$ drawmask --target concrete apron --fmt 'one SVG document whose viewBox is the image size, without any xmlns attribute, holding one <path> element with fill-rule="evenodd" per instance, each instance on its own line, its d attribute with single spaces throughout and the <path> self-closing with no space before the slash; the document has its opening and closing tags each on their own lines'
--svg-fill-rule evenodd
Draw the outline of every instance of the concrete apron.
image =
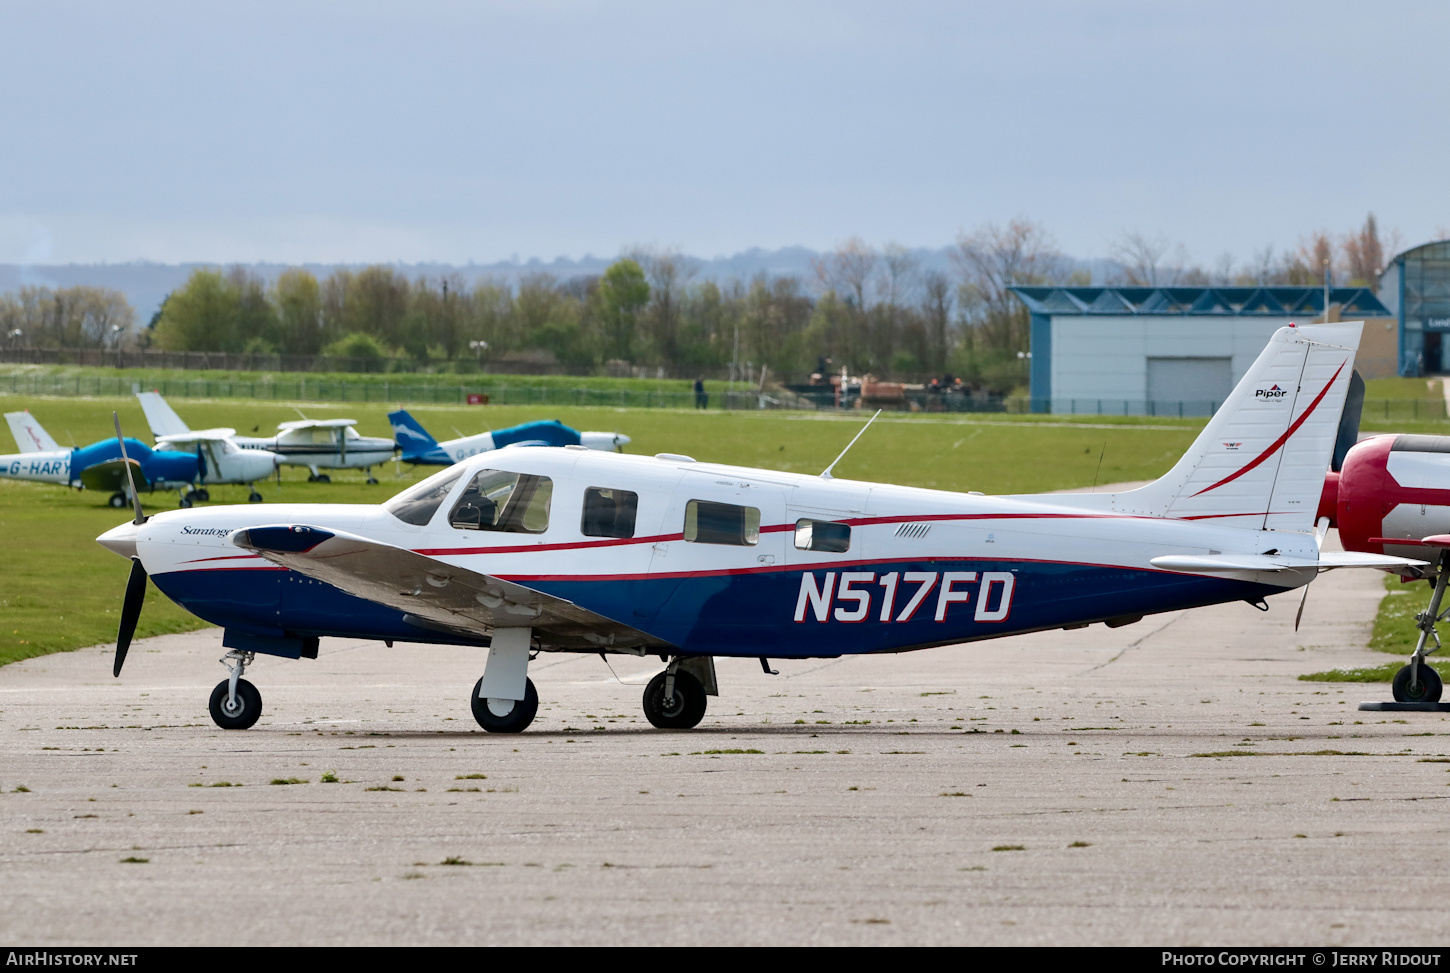
<svg viewBox="0 0 1450 973">
<path fill-rule="evenodd" d="M 697 731 L 654 731 L 640 712 L 640 694 L 654 663 L 545 655 L 530 668 L 542 702 L 535 726 L 520 736 L 487 736 L 470 719 L 468 696 L 485 658 L 481 650 L 325 641 L 318 661 L 260 660 L 247 674 L 263 692 L 265 715 L 252 731 L 221 732 L 206 716 L 207 693 L 225 674 L 217 630 L 138 642 L 122 679 L 111 679 L 109 645 L 0 668 L 0 809 L 0 939 L 22 945 L 245 944 L 1446 944 L 1450 928 L 1441 905 L 1450 726 L 1440 714 L 1358 714 L 1359 698 L 1388 698 L 1388 686 L 1298 682 L 1301 673 L 1389 660 L 1363 648 L 1381 591 L 1377 572 L 1334 571 L 1315 581 L 1300 633 L 1292 632 L 1298 593 L 1273 598 L 1267 614 L 1242 603 L 1148 618 L 1132 627 L 1051 633 L 895 656 L 779 664 L 773 678 L 751 661 L 720 662 L 721 695 Z"/>
</svg>

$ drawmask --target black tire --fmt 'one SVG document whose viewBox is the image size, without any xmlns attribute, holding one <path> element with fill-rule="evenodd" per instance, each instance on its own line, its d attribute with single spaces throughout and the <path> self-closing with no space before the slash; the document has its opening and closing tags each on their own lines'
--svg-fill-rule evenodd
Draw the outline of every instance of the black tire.
<svg viewBox="0 0 1450 973">
<path fill-rule="evenodd" d="M 503 716 L 496 715 L 488 708 L 487 701 L 478 695 L 483 680 L 480 678 L 473 688 L 471 696 L 471 707 L 475 719 L 482 728 L 489 732 L 498 733 L 518 733 L 526 729 L 534 720 L 538 707 L 538 697 L 536 689 L 531 679 L 526 679 L 525 698 L 520 701 L 516 701 L 511 712 Z"/>
<path fill-rule="evenodd" d="M 184 495 L 179 498 L 178 504 L 178 508 L 185 509 L 193 507 L 193 502 L 190 496 Z"/>
<path fill-rule="evenodd" d="M 307 482 L 317 482 L 321 477 L 315 474 L 309 473 L 307 478 Z"/>
<path fill-rule="evenodd" d="M 208 490 L 203 487 L 191 491 L 190 496 L 194 501 L 205 502 L 209 502 L 210 498 Z"/>
<path fill-rule="evenodd" d="M 211 696 L 209 706 L 211 718 L 222 729 L 248 729 L 256 723 L 262 713 L 262 700 L 259 692 L 254 685 L 244 679 L 239 679 L 237 683 L 237 702 L 240 708 L 234 713 L 228 713 L 225 707 L 229 693 L 229 680 L 224 680 L 215 687 Z"/>
<path fill-rule="evenodd" d="M 1419 685 L 1411 688 L 1411 665 L 1406 665 L 1395 675 L 1392 686 L 1393 698 L 1399 702 L 1421 702 L 1425 703 L 1438 702 L 1442 694 L 1442 680 L 1439 673 L 1426 662 L 1421 662 L 1418 667 Z"/>
<path fill-rule="evenodd" d="M 258 503 L 263 502 L 263 497 L 258 491 L 252 490 L 248 497 L 248 503 Z"/>
<path fill-rule="evenodd" d="M 128 505 L 125 493 L 117 492 L 111 495 L 108 499 L 109 506 L 113 508 L 122 508 Z"/>
<path fill-rule="evenodd" d="M 658 673 L 648 684 L 643 694 L 643 706 L 646 717 L 653 726 L 663 729 L 690 729 L 699 724 L 706 712 L 707 698 L 704 688 L 696 677 L 685 671 L 675 671 L 673 696 L 669 700 L 664 699 L 665 672 Z"/>
<path fill-rule="evenodd" d="M 331 484 L 330 475 L 323 473 L 325 474 L 319 474 L 316 479 L 317 482 L 325 484 Z"/>
<path fill-rule="evenodd" d="M 379 485 L 379 480 L 375 477 L 370 475 L 365 482 L 369 485 Z"/>
</svg>

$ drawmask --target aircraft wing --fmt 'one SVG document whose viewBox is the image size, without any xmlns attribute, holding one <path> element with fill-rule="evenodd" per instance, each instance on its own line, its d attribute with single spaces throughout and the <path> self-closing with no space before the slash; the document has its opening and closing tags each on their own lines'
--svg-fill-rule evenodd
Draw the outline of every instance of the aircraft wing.
<svg viewBox="0 0 1450 973">
<path fill-rule="evenodd" d="M 565 600 L 513 582 L 461 568 L 406 549 L 343 532 L 301 525 L 269 525 L 234 531 L 230 536 L 231 543 L 304 575 L 326 582 L 348 593 L 408 613 L 422 626 L 484 637 L 501 627 L 532 627 L 548 644 L 599 651 L 609 648 L 674 648 L 670 643 Z"/>
<path fill-rule="evenodd" d="M 124 460 L 117 457 L 90 466 L 80 472 L 79 480 L 86 489 L 102 491 L 122 491 L 128 486 Z M 145 475 L 141 465 L 136 459 L 130 459 L 137 490 L 145 491 L 151 489 L 151 483 Z"/>
<path fill-rule="evenodd" d="M 186 445 L 198 443 L 223 441 L 235 436 L 237 430 L 230 428 L 215 428 L 211 429 L 191 431 L 157 436 L 155 440 L 159 443 L 168 443 L 182 445 Z"/>
<path fill-rule="evenodd" d="M 1365 567 L 1393 571 L 1403 568 L 1427 566 L 1427 562 L 1407 558 L 1351 552 L 1321 552 L 1317 558 L 1308 558 L 1266 554 L 1206 555 L 1171 555 L 1152 558 L 1150 562 L 1154 567 L 1166 570 L 1200 574 L 1229 574 L 1249 571 L 1268 572 L 1349 567 Z"/>
<path fill-rule="evenodd" d="M 297 430 L 324 428 L 336 428 L 356 425 L 357 419 L 335 418 L 333 419 L 309 419 L 285 421 L 277 425 L 278 430 L 283 432 Z"/>
</svg>

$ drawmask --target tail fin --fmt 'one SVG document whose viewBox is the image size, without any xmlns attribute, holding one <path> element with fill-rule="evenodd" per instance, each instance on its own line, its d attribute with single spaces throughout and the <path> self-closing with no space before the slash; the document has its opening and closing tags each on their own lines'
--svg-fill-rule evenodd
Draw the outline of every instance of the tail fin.
<svg viewBox="0 0 1450 973">
<path fill-rule="evenodd" d="M 154 437 L 187 433 L 190 429 L 157 391 L 136 393 L 150 428 Z"/>
<path fill-rule="evenodd" d="M 20 452 L 25 453 L 52 451 L 61 449 L 54 439 L 50 436 L 28 411 L 5 413 L 5 415 Z"/>
<path fill-rule="evenodd" d="M 400 409 L 387 415 L 394 432 L 395 442 L 402 454 L 402 460 L 410 462 L 432 462 L 436 461 L 428 454 L 440 451 L 437 441 L 422 427 L 420 423 L 405 410 Z"/>
<path fill-rule="evenodd" d="M 1280 328 L 1185 455 L 1165 476 L 1143 488 L 1111 496 L 1111 508 L 1126 513 L 1191 520 L 1212 520 L 1228 525 L 1267 530 L 1312 531 L 1325 476 L 1330 465 L 1363 322 Z"/>
</svg>

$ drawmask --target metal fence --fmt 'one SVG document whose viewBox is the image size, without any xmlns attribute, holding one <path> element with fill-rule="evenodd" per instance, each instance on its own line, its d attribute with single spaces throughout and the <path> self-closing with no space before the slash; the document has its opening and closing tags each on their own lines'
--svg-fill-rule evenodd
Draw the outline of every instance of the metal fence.
<svg viewBox="0 0 1450 973">
<path fill-rule="evenodd" d="M 386 378 L 352 381 L 322 380 L 304 376 L 267 380 L 210 379 L 193 377 L 149 378 L 142 383 L 126 375 L 53 375 L 16 373 L 0 375 L 0 394 L 15 396 L 126 396 L 142 390 L 155 390 L 171 398 L 229 398 L 296 402 L 433 404 L 466 405 L 470 395 L 486 395 L 490 405 L 582 406 L 691 409 L 699 404 L 693 391 L 511 385 L 491 385 L 483 375 L 479 381 L 455 385 L 398 381 Z M 709 409 L 742 410 L 780 409 L 866 412 L 881 408 L 889 411 L 1170 417 L 1207 417 L 1221 404 L 1208 401 L 1148 401 L 1097 399 L 1040 399 L 952 394 L 941 395 L 909 392 L 900 399 L 877 402 L 849 397 L 838 407 L 832 392 L 818 395 L 771 391 L 712 391 L 707 398 Z M 1362 421 L 1447 420 L 1446 402 L 1440 399 L 1374 399 L 1365 401 Z"/>
</svg>

